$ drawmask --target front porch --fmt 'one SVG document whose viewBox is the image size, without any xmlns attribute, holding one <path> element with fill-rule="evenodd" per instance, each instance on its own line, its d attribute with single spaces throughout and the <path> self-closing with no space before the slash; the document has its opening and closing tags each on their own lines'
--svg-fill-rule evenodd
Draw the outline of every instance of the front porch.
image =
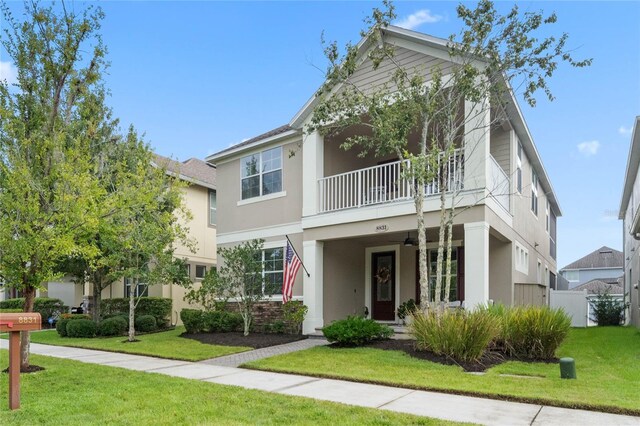
<svg viewBox="0 0 640 426">
<path fill-rule="evenodd" d="M 396 312 L 399 306 L 410 299 L 420 300 L 419 272 L 419 254 L 416 230 L 410 230 L 323 241 L 304 241 L 304 259 L 311 276 L 304 278 L 304 301 L 309 310 L 302 332 L 309 334 L 335 320 L 342 319 L 350 315 L 365 315 L 378 321 L 393 324 L 401 324 Z M 491 299 L 511 305 L 513 297 L 511 242 L 502 237 L 484 221 L 454 225 L 452 243 L 452 274 L 450 300 L 471 308 L 485 303 Z M 437 261 L 437 228 L 429 228 L 427 232 L 428 242 L 427 247 L 428 277 L 431 288 L 435 288 L 435 277 Z"/>
</svg>

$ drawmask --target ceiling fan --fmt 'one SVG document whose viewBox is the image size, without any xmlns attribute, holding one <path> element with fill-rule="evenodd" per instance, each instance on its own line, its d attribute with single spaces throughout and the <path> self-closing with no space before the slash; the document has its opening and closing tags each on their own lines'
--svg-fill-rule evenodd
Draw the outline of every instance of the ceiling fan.
<svg viewBox="0 0 640 426">
<path fill-rule="evenodd" d="M 391 242 L 397 243 L 401 243 L 405 246 L 409 247 L 418 245 L 418 243 L 416 239 L 412 237 L 410 232 L 407 232 L 407 238 L 406 238 L 402 241 L 393 241 Z"/>
</svg>

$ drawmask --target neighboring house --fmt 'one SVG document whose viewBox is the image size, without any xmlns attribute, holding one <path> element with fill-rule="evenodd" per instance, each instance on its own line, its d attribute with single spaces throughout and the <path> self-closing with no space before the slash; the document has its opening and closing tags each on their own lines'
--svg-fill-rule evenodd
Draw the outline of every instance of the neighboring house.
<svg viewBox="0 0 640 426">
<path fill-rule="evenodd" d="M 619 215 L 619 219 L 623 220 L 624 280 L 625 301 L 629 302 L 628 319 L 635 326 L 640 327 L 640 297 L 638 287 L 640 272 L 640 259 L 639 254 L 640 246 L 640 147 L 640 116 L 636 117 L 632 134 Z"/>
<path fill-rule="evenodd" d="M 363 157 L 339 147 L 345 136 L 324 137 L 317 132 L 305 135 L 302 128 L 310 119 L 316 100 L 314 95 L 288 124 L 209 156 L 207 161 L 217 166 L 219 188 L 218 241 L 219 246 L 231 246 L 253 238 L 264 238 L 264 273 L 270 284 L 272 303 L 281 303 L 282 257 L 288 235 L 310 274 L 298 274 L 293 290 L 295 299 L 302 300 L 309 310 L 303 325 L 304 333 L 310 333 L 334 320 L 367 312 L 376 320 L 395 322 L 398 304 L 418 296 L 418 254 L 415 209 L 409 185 L 398 177 L 402 165 L 392 156 L 385 158 Z M 546 304 L 548 288 L 556 282 L 556 218 L 562 214 L 553 188 L 517 103 L 514 97 L 507 106 L 505 120 L 490 131 L 467 132 L 466 152 L 455 152 L 455 166 L 465 170 L 457 185 L 464 188 L 459 197 L 461 213 L 455 219 L 453 227 L 453 282 L 451 298 L 472 308 L 493 299 L 509 305 L 528 303 Z M 444 70 L 448 64 L 447 41 L 397 27 L 391 26 L 382 30 L 385 41 L 395 45 L 398 62 L 427 68 L 438 62 Z M 439 209 L 437 191 L 432 185 L 424 206 L 432 284 L 436 258 Z M 382 67 L 375 72 L 369 59 L 364 59 L 354 78 L 362 88 L 389 77 Z M 485 120 L 495 113 L 487 110 L 481 113 Z M 417 149 L 417 141 L 412 141 L 413 149 Z M 366 51 L 366 39 L 361 44 Z"/>
<path fill-rule="evenodd" d="M 604 246 L 571 263 L 560 270 L 559 274 L 565 278 L 569 283 L 569 289 L 573 289 L 592 280 L 597 279 L 615 280 L 624 274 L 624 255 L 620 251 Z"/>
<path fill-rule="evenodd" d="M 574 291 L 578 291 L 587 290 L 587 326 L 594 326 L 598 323 L 593 320 L 593 302 L 605 293 L 609 295 L 614 299 L 622 303 L 624 302 L 623 276 L 616 279 L 594 279 L 586 283 L 580 285 L 572 289 Z"/>
<path fill-rule="evenodd" d="M 197 282 L 203 278 L 207 270 L 216 265 L 216 231 L 217 211 L 216 188 L 216 171 L 215 167 L 201 160 L 192 158 L 183 162 L 176 161 L 155 154 L 154 162 L 157 166 L 166 168 L 168 174 L 175 176 L 189 183 L 185 191 L 185 202 L 187 209 L 191 212 L 192 218 L 187 225 L 189 229 L 188 237 L 195 242 L 195 254 L 186 247 L 178 245 L 175 251 L 175 257 L 187 259 L 190 275 L 193 281 Z M 46 286 L 48 291 L 40 291 L 39 295 L 62 299 L 68 306 L 79 306 L 86 298 L 91 304 L 92 294 L 92 286 L 88 284 L 84 286 L 73 284 L 70 278 L 66 278 L 58 282 L 49 282 Z M 172 323 L 179 323 L 179 312 L 189 304 L 184 301 L 185 289 L 181 286 L 172 284 L 147 286 L 140 284 L 134 290 L 138 295 L 173 298 L 173 310 L 171 318 Z M 129 296 L 130 286 L 127 280 L 122 280 L 111 285 L 102 292 L 103 299 L 125 297 Z"/>
</svg>

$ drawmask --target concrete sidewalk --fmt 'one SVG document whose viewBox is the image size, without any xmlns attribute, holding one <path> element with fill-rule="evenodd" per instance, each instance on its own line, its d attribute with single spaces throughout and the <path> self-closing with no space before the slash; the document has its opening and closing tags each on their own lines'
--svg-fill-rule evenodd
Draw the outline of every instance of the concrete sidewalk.
<svg viewBox="0 0 640 426">
<path fill-rule="evenodd" d="M 203 381 L 296 396 L 431 417 L 440 419 L 489 425 L 579 425 L 583 426 L 620 425 L 631 425 L 640 426 L 640 417 L 616 415 L 589 411 L 567 409 L 446 394 L 320 378 L 258 371 L 199 363 L 161 359 L 152 357 L 106 352 L 102 351 L 36 344 L 31 343 L 31 353 L 83 362 Z M 7 348 L 9 343 L 2 339 L 0 347 Z"/>
</svg>

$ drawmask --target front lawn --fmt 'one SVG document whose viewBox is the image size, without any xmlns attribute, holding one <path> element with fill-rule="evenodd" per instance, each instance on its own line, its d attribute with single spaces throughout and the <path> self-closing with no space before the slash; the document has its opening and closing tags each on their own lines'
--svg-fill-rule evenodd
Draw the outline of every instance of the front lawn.
<svg viewBox="0 0 640 426">
<path fill-rule="evenodd" d="M 349 348 L 318 347 L 299 352 L 287 354 L 248 363 L 244 367 L 266 370 L 386 384 L 398 386 L 525 401 L 574 408 L 588 408 L 619 413 L 640 414 L 638 391 L 640 384 L 640 333 L 636 328 L 620 327 L 595 327 L 586 329 L 572 329 L 567 339 L 557 352 L 559 357 L 571 357 L 576 360 L 577 380 L 559 379 L 559 364 L 531 363 L 509 361 L 487 370 L 485 375 L 466 374 L 459 366 L 449 366 L 410 357 L 403 352 L 368 348 Z M 502 374 L 528 377 L 501 376 Z"/>
<path fill-rule="evenodd" d="M 21 375 L 21 409 L 9 412 L 7 398 L 8 374 L 0 374 L 0 424 L 8 425 L 113 424 L 143 425 L 210 424 L 331 424 L 358 425 L 362 424 L 389 425 L 411 424 L 432 425 L 453 423 L 378 410 L 355 407 L 216 384 L 84 363 L 47 357 L 32 355 L 30 361 L 47 369 L 41 372 Z M 0 370 L 7 367 L 8 353 L 4 349 L 0 354 Z"/>
<path fill-rule="evenodd" d="M 137 336 L 138 342 L 130 343 L 126 342 L 126 337 L 121 336 L 105 338 L 80 338 L 60 337 L 55 330 L 35 332 L 31 333 L 31 342 L 61 346 L 66 346 L 126 353 L 189 361 L 198 361 L 246 351 L 253 348 L 238 346 L 225 346 L 204 344 L 192 339 L 179 337 L 185 331 L 184 327 L 178 327 L 173 330 Z"/>
</svg>

